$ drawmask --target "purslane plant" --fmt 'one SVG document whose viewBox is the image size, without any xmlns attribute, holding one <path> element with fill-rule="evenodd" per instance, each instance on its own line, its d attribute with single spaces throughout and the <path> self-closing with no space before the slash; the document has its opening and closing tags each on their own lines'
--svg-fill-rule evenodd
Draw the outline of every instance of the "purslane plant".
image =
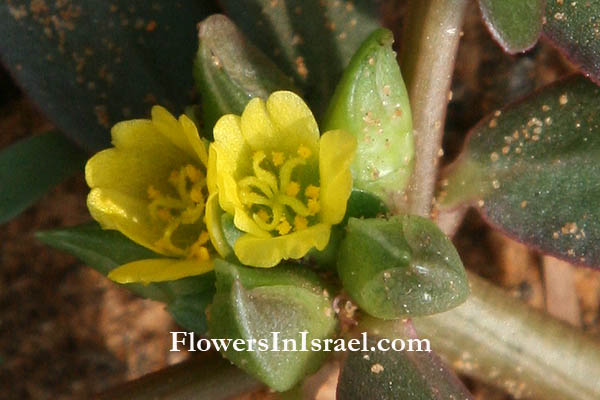
<svg viewBox="0 0 600 400">
<path fill-rule="evenodd" d="M 374 337 L 415 338 L 417 333 L 433 334 L 432 343 L 450 360 L 461 352 L 442 339 L 446 334 L 477 343 L 485 340 L 485 333 L 464 332 L 463 326 L 477 326 L 477 318 L 493 321 L 494 306 L 501 315 L 505 307 L 484 297 L 493 290 L 472 277 L 474 298 L 460 307 L 470 293 L 464 268 L 452 244 L 430 220 L 409 213 L 429 216 L 437 173 L 437 162 L 450 77 L 467 0 L 408 1 L 407 29 L 402 45 L 406 89 L 392 48 L 393 34 L 377 27 L 374 2 L 311 2 L 254 0 L 242 5 L 228 0 L 220 3 L 235 22 L 222 15 L 209 16 L 199 24 L 199 44 L 194 73 L 202 104 L 176 119 L 159 106 L 152 110 L 152 119 L 120 122 L 112 130 L 113 147 L 93 156 L 86 166 L 90 213 L 106 231 L 92 225 L 39 234 L 43 241 L 70 252 L 142 296 L 162 301 L 180 325 L 200 334 L 235 339 L 260 339 L 277 330 L 289 340 L 306 330 L 311 338 L 350 338 L 364 330 Z M 436 202 L 438 215 L 474 204 L 494 226 L 543 251 L 582 264 L 597 266 L 598 213 L 596 207 L 598 109 L 596 84 L 576 76 L 544 89 L 517 104 L 499 110 L 475 127 L 460 159 L 443 174 Z M 528 50 L 542 34 L 566 52 L 594 81 L 598 80 L 597 44 L 590 15 L 600 12 L 600 3 L 482 0 L 478 3 L 489 30 L 508 53 Z M 468 393 L 436 357 L 369 352 L 346 357 L 338 383 L 338 397 L 416 398 L 469 397 Z M 138 13 L 154 13 L 155 26 L 146 33 L 173 40 L 148 42 L 163 48 L 155 53 L 153 65 L 165 77 L 151 81 L 152 69 L 132 58 L 131 71 L 115 75 L 121 86 L 139 82 L 123 99 L 123 114 L 144 115 L 139 98 L 182 107 L 182 94 L 192 79 L 172 65 L 189 43 L 189 27 L 218 8 L 191 4 L 172 26 L 169 13 L 141 5 Z M 588 360 L 587 371 L 598 370 L 597 346 L 578 337 L 570 355 L 545 346 L 550 362 L 523 352 L 526 359 L 516 371 L 502 370 L 502 379 L 524 390 L 511 393 L 543 396 L 553 392 L 564 398 L 596 398 L 600 389 L 579 378 L 580 367 L 562 368 L 551 362 L 560 354 L 576 367 L 578 360 Z M 222 354 L 244 371 L 278 391 L 291 390 L 328 359 L 322 352 L 254 354 L 226 351 Z M 126 120 L 100 94 L 113 91 L 112 83 L 97 81 L 98 92 L 84 97 L 79 87 L 71 90 L 95 111 L 96 121 L 71 114 L 60 102 L 42 102 L 64 131 L 89 148 L 105 147 L 108 121 Z M 35 54 L 41 50 L 29 41 L 13 48 L 0 44 L 0 50 L 35 97 L 44 100 L 58 89 L 41 89 L 29 71 L 38 65 L 21 61 L 21 47 Z M 502 344 L 503 332 L 494 333 L 497 346 L 485 350 L 471 345 L 482 372 L 513 357 Z M 537 329 L 514 317 L 508 329 L 513 338 L 540 338 L 539 343 L 556 343 L 539 335 L 536 329 L 564 332 L 549 323 Z M 27 17 L 0 26 L 0 32 L 21 32 Z M 62 61 L 65 42 L 53 56 Z M 126 35 L 122 24 L 111 35 Z M 343 310 L 337 306 L 346 297 L 351 300 Z M 150 96 L 144 85 L 155 88 L 157 96 Z M 417 331 L 403 319 L 414 318 Z M 492 372 L 474 375 L 489 380 Z M 138 53 L 119 50 L 125 58 Z M 240 389 L 250 381 L 239 379 Z M 559 384 L 551 376 L 565 377 Z M 47 142 L 61 148 L 60 141 Z"/>
</svg>

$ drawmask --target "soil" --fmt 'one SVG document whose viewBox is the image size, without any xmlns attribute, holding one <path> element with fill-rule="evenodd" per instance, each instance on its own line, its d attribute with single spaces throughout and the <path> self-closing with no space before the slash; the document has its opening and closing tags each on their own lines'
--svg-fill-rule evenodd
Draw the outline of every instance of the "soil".
<svg viewBox="0 0 600 400">
<path fill-rule="evenodd" d="M 43 246 L 32 237 L 36 231 L 79 224 L 90 219 L 85 204 L 87 189 L 81 173 L 53 189 L 36 205 L 0 228 L 0 393 L 6 399 L 66 399 L 86 397 L 115 385 L 178 362 L 187 357 L 185 353 L 170 353 L 168 332 L 176 326 L 161 304 L 137 298 L 71 257 Z M 513 57 L 505 55 L 492 40 L 481 24 L 477 11 L 472 7 L 461 43 L 453 86 L 453 97 L 449 106 L 444 163 L 451 161 L 459 151 L 466 133 L 480 118 L 514 99 L 567 73 L 571 68 L 558 53 L 542 42 L 530 53 Z M 545 303 L 543 275 L 540 255 L 490 229 L 474 211 L 470 211 L 454 239 L 465 264 L 470 269 L 506 288 L 509 294 L 520 298 L 535 307 L 543 308 Z M 49 130 L 53 126 L 18 89 L 4 70 L 0 70 L 0 149 L 24 137 Z M 600 272 L 577 268 L 575 274 L 577 295 L 581 312 L 582 329 L 599 334 Z M 510 399 L 507 395 L 493 388 L 464 378 L 478 400 Z"/>
</svg>

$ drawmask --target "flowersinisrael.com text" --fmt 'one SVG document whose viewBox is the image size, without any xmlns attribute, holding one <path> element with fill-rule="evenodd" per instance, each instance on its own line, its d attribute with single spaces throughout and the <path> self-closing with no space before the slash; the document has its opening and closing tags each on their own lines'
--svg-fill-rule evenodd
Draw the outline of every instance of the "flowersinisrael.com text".
<svg viewBox="0 0 600 400">
<path fill-rule="evenodd" d="M 281 351 L 285 352 L 330 351 L 342 352 L 349 351 L 404 351 L 431 352 L 429 339 L 395 339 L 379 338 L 375 341 L 369 341 L 366 331 L 362 333 L 360 338 L 346 339 L 341 338 L 333 339 L 308 339 L 308 331 L 299 332 L 300 339 L 290 338 L 281 338 L 280 332 L 271 332 L 271 338 L 251 339 L 197 338 L 193 332 L 174 331 L 171 334 L 172 341 L 171 352 L 177 352 L 182 350 L 193 351 L 208 351 L 212 349 L 219 351 L 226 351 L 231 348 L 235 351 L 248 351 L 252 352 Z"/>
</svg>

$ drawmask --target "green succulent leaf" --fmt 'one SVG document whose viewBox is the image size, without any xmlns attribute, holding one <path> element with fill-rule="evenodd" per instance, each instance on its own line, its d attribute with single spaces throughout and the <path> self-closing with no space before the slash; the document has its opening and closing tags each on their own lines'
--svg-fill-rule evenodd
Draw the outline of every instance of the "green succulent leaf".
<svg viewBox="0 0 600 400">
<path fill-rule="evenodd" d="M 133 242 L 117 231 L 111 230 L 104 230 L 95 222 L 68 228 L 37 232 L 36 238 L 46 244 L 73 255 L 100 273 L 106 275 L 113 269 L 121 265 L 137 260 L 163 257 Z M 215 279 L 214 272 L 203 275 L 185 278 L 174 281 L 151 283 L 146 285 L 134 283 L 122 285 L 138 295 L 142 297 L 167 303 L 167 308 L 179 324 L 188 329 L 201 333 L 206 331 L 206 324 L 204 310 L 211 300 L 215 291 L 214 285 Z"/>
<path fill-rule="evenodd" d="M 332 99 L 324 121 L 324 130 L 342 129 L 351 133 L 357 138 L 358 146 L 356 156 L 351 167 L 354 187 L 374 194 L 390 205 L 394 203 L 394 198 L 403 193 L 412 171 L 414 152 L 414 142 L 412 132 L 412 120 L 408 94 L 392 47 L 393 41 L 393 34 L 388 29 L 379 29 L 368 37 L 354 56 L 345 71 Z"/>
<path fill-rule="evenodd" d="M 212 301 L 214 291 L 210 290 L 200 295 L 198 293 L 194 293 L 175 297 L 167 306 L 167 310 L 178 324 L 189 331 L 204 334 L 208 331 L 205 311 Z"/>
<path fill-rule="evenodd" d="M 512 54 L 519 53 L 527 50 L 535 45 L 542 31 L 545 4 L 545 0 L 479 0 L 479 5 L 486 25 L 494 38 L 502 47 L 506 51 Z"/>
<path fill-rule="evenodd" d="M 353 300 L 365 311 L 372 316 L 383 319 L 394 319 L 439 313 L 457 306 L 467 299 L 469 292 L 467 278 L 461 261 L 452 243 L 430 220 L 415 216 L 403 216 L 386 219 L 359 219 L 351 218 L 348 223 L 346 236 L 340 247 L 338 262 L 338 272 L 344 287 Z"/>
<path fill-rule="evenodd" d="M 294 86 L 292 79 L 279 70 L 275 64 L 248 40 L 226 16 L 220 15 L 212 15 L 199 24 L 199 46 L 194 65 L 194 74 L 196 85 L 202 96 L 202 107 L 204 118 L 204 125 L 207 132 L 212 132 L 212 128 L 220 116 L 230 113 L 240 115 L 251 98 L 260 97 L 266 100 L 270 93 L 279 90 L 291 90 L 298 93 Z"/>
<path fill-rule="evenodd" d="M 597 27 L 600 22 L 600 0 L 573 1 L 569 0 L 562 1 L 548 0 L 546 8 L 546 22 L 544 26 L 544 35 L 572 61 L 579 66 L 584 73 L 597 83 L 600 83 L 600 32 Z"/>
<path fill-rule="evenodd" d="M 421 340 L 416 337 L 412 324 L 400 321 L 394 322 L 394 326 L 390 329 L 381 329 L 381 320 L 378 327 L 379 336 L 372 335 L 368 337 L 367 344 L 369 351 L 349 352 L 342 368 L 337 388 L 337 400 L 370 399 L 386 400 L 391 399 L 430 400 L 455 399 L 468 400 L 473 398 L 460 381 L 448 367 L 431 351 L 426 351 L 429 346 L 426 340 Z M 377 340 L 387 339 L 386 348 L 394 342 L 397 349 L 404 347 L 404 351 L 382 351 L 377 348 Z M 420 349 L 424 351 L 405 351 L 409 348 L 415 350 Z"/>
<path fill-rule="evenodd" d="M 463 155 L 447 173 L 446 185 L 439 198 L 441 208 L 452 208 L 466 203 L 478 205 L 485 218 L 495 226 L 524 243 L 574 263 L 600 267 L 600 208 L 597 203 L 600 196 L 600 88 L 581 76 L 574 76 L 545 88 L 519 103 L 510 106 L 487 117 L 472 131 Z"/>
<path fill-rule="evenodd" d="M 106 147 L 110 144 L 109 128 L 117 121 L 147 115 L 151 106 L 158 102 L 176 113 L 182 112 L 193 84 L 191 73 L 191 61 L 195 46 L 194 35 L 196 23 L 216 10 L 213 0 L 181 0 L 174 2 L 161 2 L 116 0 L 107 2 L 84 0 L 37 2 L 22 0 L 11 0 L 0 3 L 0 56 L 16 79 L 29 95 L 56 124 L 64 134 L 72 138 L 83 147 L 93 151 Z"/>
<path fill-rule="evenodd" d="M 296 84 L 302 89 L 309 104 L 318 117 L 322 115 L 344 69 L 352 56 L 367 36 L 379 26 L 376 16 L 377 0 L 356 0 L 352 1 L 326 0 L 245 0 L 243 7 L 238 0 L 223 0 L 222 3 L 230 17 L 263 52 L 273 59 L 285 73 L 295 78 Z"/>
<path fill-rule="evenodd" d="M 311 340 L 330 338 L 334 333 L 336 321 L 331 305 L 331 300 L 326 289 L 310 271 L 294 266 L 282 266 L 271 269 L 247 268 L 217 259 L 215 266 L 217 281 L 217 292 L 209 312 L 209 334 L 214 338 L 242 339 L 246 341 L 254 340 L 253 351 L 236 351 L 233 346 L 220 350 L 226 357 L 239 367 L 277 391 L 289 390 L 307 375 L 316 371 L 324 359 L 325 353 L 311 350 Z M 302 336 L 304 332 L 307 351 L 273 351 L 273 332 L 278 332 L 278 349 L 284 350 L 283 339 L 295 339 L 298 350 L 302 349 Z M 261 350 L 261 341 L 271 348 Z"/>
<path fill-rule="evenodd" d="M 2 198 L 0 202 L 0 224 L 5 223 L 33 204 L 49 190 L 70 176 L 82 171 L 87 155 L 73 143 L 57 132 L 51 132 L 22 140 L 0 151 L 0 186 L 2 190 Z"/>
</svg>

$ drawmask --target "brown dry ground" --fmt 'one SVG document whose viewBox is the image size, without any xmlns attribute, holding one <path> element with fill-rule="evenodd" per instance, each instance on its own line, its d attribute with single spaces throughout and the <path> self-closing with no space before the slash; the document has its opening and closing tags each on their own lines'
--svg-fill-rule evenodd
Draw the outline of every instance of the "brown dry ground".
<svg viewBox="0 0 600 400">
<path fill-rule="evenodd" d="M 43 246 L 33 238 L 34 231 L 78 224 L 89 219 L 85 206 L 86 186 L 80 174 L 70 179 L 50 192 L 36 205 L 0 229 L 0 397 L 11 399 L 66 399 L 83 397 L 181 360 L 186 355 L 170 353 L 168 332 L 175 325 L 160 304 L 136 298 L 69 256 Z M 570 68 L 556 52 L 543 43 L 527 55 L 514 57 L 504 55 L 484 31 L 474 8 L 467 22 L 459 54 L 448 118 L 445 162 L 455 157 L 467 130 L 483 116 L 509 101 L 566 73 Z M 455 240 L 466 266 L 506 288 L 509 293 L 537 307 L 544 307 L 544 285 L 540 256 L 489 228 L 475 212 L 469 212 Z M 0 70 L 0 149 L 25 136 L 47 130 L 52 126 L 14 86 L 5 72 Z M 585 269 L 576 269 L 576 287 L 584 330 L 599 333 L 600 273 Z M 479 400 L 507 399 L 511 397 L 483 384 L 465 380 Z"/>
</svg>

